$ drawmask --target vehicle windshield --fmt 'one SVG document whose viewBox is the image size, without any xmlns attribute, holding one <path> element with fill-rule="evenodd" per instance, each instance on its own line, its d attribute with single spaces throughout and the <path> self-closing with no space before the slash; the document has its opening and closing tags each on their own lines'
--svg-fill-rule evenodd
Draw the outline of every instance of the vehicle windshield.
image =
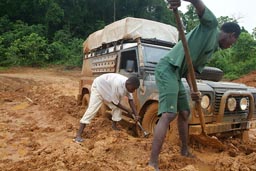
<svg viewBox="0 0 256 171">
<path fill-rule="evenodd" d="M 158 63 L 160 59 L 166 55 L 170 49 L 165 47 L 157 46 L 152 46 L 144 45 L 143 48 L 144 58 L 145 66 L 154 66 Z"/>
<path fill-rule="evenodd" d="M 160 59 L 162 58 L 169 52 L 170 48 L 161 46 L 151 45 L 143 45 L 143 53 L 144 67 L 143 67 L 145 72 L 149 74 L 148 76 L 147 74 L 148 79 L 153 80 L 154 80 L 154 74 L 155 68 Z"/>
</svg>

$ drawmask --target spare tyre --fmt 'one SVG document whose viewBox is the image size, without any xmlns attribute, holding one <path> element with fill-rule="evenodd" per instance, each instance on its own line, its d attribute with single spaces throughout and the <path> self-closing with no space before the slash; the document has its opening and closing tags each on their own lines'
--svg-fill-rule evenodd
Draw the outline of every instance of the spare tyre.
<svg viewBox="0 0 256 171">
<path fill-rule="evenodd" d="M 204 68 L 201 74 L 197 73 L 195 73 L 196 79 L 206 80 L 215 81 L 217 82 L 221 80 L 223 76 L 224 73 L 223 72 L 221 69 L 213 67 L 207 67 L 209 66 L 205 67 Z"/>
</svg>

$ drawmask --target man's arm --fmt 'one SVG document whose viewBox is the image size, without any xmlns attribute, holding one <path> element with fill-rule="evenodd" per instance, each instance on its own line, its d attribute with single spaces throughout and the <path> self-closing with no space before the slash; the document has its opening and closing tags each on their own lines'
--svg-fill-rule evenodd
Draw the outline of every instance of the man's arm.
<svg viewBox="0 0 256 171">
<path fill-rule="evenodd" d="M 133 99 L 129 99 L 129 104 L 131 108 L 133 113 L 137 116 L 138 114 L 134 103 Z"/>
<path fill-rule="evenodd" d="M 196 8 L 196 10 L 198 15 L 200 18 L 203 14 L 205 9 L 205 7 L 204 3 L 200 0 L 183 0 L 189 2 Z M 170 8 L 174 9 L 179 7 L 181 5 L 181 1 L 179 0 L 168 0 L 169 5 L 170 3 Z"/>
<path fill-rule="evenodd" d="M 119 103 L 116 105 L 116 104 L 112 102 L 112 104 L 114 104 L 116 106 L 121 109 L 130 114 L 131 113 L 130 109 L 129 109 L 120 103 Z"/>
<path fill-rule="evenodd" d="M 139 116 L 136 109 L 133 99 L 129 99 L 129 102 L 128 100 L 131 110 L 120 103 L 117 104 L 117 105 L 113 103 L 114 105 L 121 109 L 125 111 L 130 115 L 135 114 L 136 120 L 139 120 Z"/>
<path fill-rule="evenodd" d="M 183 0 L 189 2 L 195 7 L 195 8 L 199 17 L 201 17 L 204 13 L 205 7 L 204 3 L 200 0 Z"/>
<path fill-rule="evenodd" d="M 133 99 L 129 99 L 129 104 L 131 108 L 133 113 L 135 116 L 134 120 L 135 119 L 137 122 L 140 118 L 137 112 L 136 107 L 134 103 Z"/>
<path fill-rule="evenodd" d="M 195 93 L 193 89 L 192 86 L 193 88 L 190 75 L 188 72 L 186 79 L 188 84 L 190 88 L 190 92 L 191 98 L 193 101 L 199 101 L 201 98 L 201 92 L 200 91 L 196 92 Z"/>
</svg>

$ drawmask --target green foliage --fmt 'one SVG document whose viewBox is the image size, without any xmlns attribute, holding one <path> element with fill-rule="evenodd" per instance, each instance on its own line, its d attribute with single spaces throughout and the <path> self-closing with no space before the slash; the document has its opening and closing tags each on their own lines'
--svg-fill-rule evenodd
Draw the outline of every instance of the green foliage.
<svg viewBox="0 0 256 171">
<path fill-rule="evenodd" d="M 256 27 L 254 28 L 253 29 L 252 35 L 254 39 L 255 41 L 256 39 Z"/>
<path fill-rule="evenodd" d="M 32 33 L 36 33 L 41 36 L 44 36 L 45 32 L 45 27 L 42 25 L 41 24 L 28 26 L 29 25 L 19 20 L 14 21 L 16 22 L 12 22 L 5 16 L 1 18 L 0 19 L 0 23 L 3 23 L 1 24 L 0 25 L 0 33 L 4 40 L 3 39 L 3 43 L 7 48 L 14 40 L 22 38 L 24 36 L 30 35 Z"/>
<path fill-rule="evenodd" d="M 5 63 L 14 66 L 16 65 L 21 66 L 41 66 L 48 60 L 49 56 L 47 52 L 47 46 L 48 48 L 47 42 L 44 38 L 35 33 L 31 33 L 30 35 L 22 37 L 21 39 L 16 39 L 7 50 L 5 54 L 7 58 L 7 60 L 5 60 Z"/>
<path fill-rule="evenodd" d="M 0 31 L 2 31 L 0 37 L 0 66 L 14 66 L 18 65 L 25 66 L 42 66 L 50 63 L 57 64 L 76 66 L 81 66 L 82 56 L 82 46 L 83 40 L 78 38 L 73 38 L 71 34 L 68 30 L 60 30 L 55 33 L 51 44 L 47 39 L 46 28 L 42 24 L 28 26 L 30 25 L 18 20 L 12 23 L 7 16 L 0 18 Z"/>
<path fill-rule="evenodd" d="M 243 75 L 248 73 L 251 71 L 256 70 L 256 42 L 250 34 L 246 32 L 242 32 L 240 36 L 235 45 L 231 48 L 226 50 L 222 50 L 217 52 L 214 54 L 212 59 L 209 64 L 210 66 L 214 66 L 222 69 L 225 73 L 224 77 L 228 79 L 236 79 Z"/>
<path fill-rule="evenodd" d="M 106 25 L 115 21 L 129 16 L 148 19 L 163 22 L 163 23 L 175 25 L 175 20 L 173 14 L 167 7 L 166 1 L 152 0 L 64 0 L 10 0 L 0 2 L 0 66 L 24 65 L 25 66 L 40 66 L 50 64 L 59 64 L 69 66 L 81 66 L 83 57 L 82 50 L 82 43 L 90 34 L 102 28 Z M 251 36 L 243 27 L 242 30 L 243 32 L 235 45 L 231 49 L 215 52 L 209 65 L 221 68 L 224 72 L 226 78 L 234 79 L 255 69 L 256 59 L 256 37 L 255 28 Z M 198 17 L 193 7 L 189 4 L 187 12 L 181 15 L 187 32 L 194 28 L 199 22 Z M 230 21 L 237 21 L 227 16 L 218 17 L 219 26 L 225 22 Z"/>
<path fill-rule="evenodd" d="M 221 17 L 217 18 L 219 25 L 220 26 L 227 22 L 233 22 L 238 23 L 236 19 L 231 18 L 227 16 L 219 16 Z"/>
<path fill-rule="evenodd" d="M 256 51 L 256 42 L 253 38 L 249 33 L 242 32 L 240 36 L 239 35 L 239 39 L 233 47 L 234 55 L 234 60 L 239 61 L 244 61 L 249 60 L 254 57 L 255 57 Z"/>
<path fill-rule="evenodd" d="M 6 48 L 4 46 L 3 41 L 4 39 L 1 35 L 0 38 L 0 65 L 2 60 L 3 62 L 6 58 L 5 57 Z"/>
<path fill-rule="evenodd" d="M 69 52 L 67 57 L 63 63 L 64 65 L 73 66 L 82 66 L 83 59 L 83 55 L 82 48 L 83 40 L 78 38 L 73 38 L 75 39 L 71 39 L 73 40 L 69 42 L 67 48 L 68 46 L 68 52 Z"/>
<path fill-rule="evenodd" d="M 64 65 L 73 66 L 81 66 L 82 62 L 82 46 L 83 40 L 78 38 L 72 38 L 70 34 L 67 31 L 63 30 L 59 30 L 61 31 L 56 32 L 53 43 L 50 44 L 48 50 L 50 55 L 49 60 L 50 63 L 60 64 Z"/>
<path fill-rule="evenodd" d="M 60 24 L 64 15 L 64 12 L 62 8 L 56 3 L 52 1 L 50 2 L 52 3 L 50 3 L 48 8 L 46 12 L 46 21 L 49 25 L 50 23 L 55 25 Z"/>
<path fill-rule="evenodd" d="M 82 57 L 83 59 L 82 52 L 82 42 L 84 42 L 80 39 L 74 38 L 76 39 L 72 39 L 67 45 L 59 41 L 56 41 L 50 44 L 48 49 L 50 54 L 49 62 L 55 64 L 60 64 L 68 66 L 81 66 L 82 64 Z"/>
<path fill-rule="evenodd" d="M 29 58 L 33 59 L 35 57 L 31 57 L 35 51 L 40 50 L 42 49 L 33 49 L 33 48 L 37 47 L 33 45 L 37 43 L 38 42 L 35 41 L 39 41 L 38 44 L 39 43 L 46 41 L 44 37 L 43 38 L 45 28 L 42 24 L 37 25 L 27 26 L 29 25 L 19 20 L 12 22 L 8 19 L 9 18 L 5 16 L 1 18 L 0 19 L 0 20 L 2 24 L 0 24 L 0 34 L 1 32 L 0 47 L 1 51 L 0 54 L 1 56 L 0 65 L 8 66 L 9 65 L 27 65 L 23 62 L 27 61 L 33 62 L 29 60 L 25 60 L 24 56 L 23 58 L 18 58 L 26 54 L 24 53 L 29 53 Z M 24 50 L 30 48 L 31 50 L 32 51 Z M 28 65 L 32 65 L 32 63 L 28 63 Z M 11 54 L 15 54 L 12 57 Z M 31 49 L 29 46 L 32 46 Z M 24 61 L 21 60 L 24 59 Z"/>
<path fill-rule="evenodd" d="M 0 65 L 0 71 L 3 71 L 8 69 L 8 67 L 1 67 Z"/>
<path fill-rule="evenodd" d="M 181 13 L 182 20 L 184 24 L 186 32 L 189 32 L 190 31 L 199 24 L 199 19 L 194 7 L 192 5 L 188 5 L 187 8 L 188 11 L 186 13 L 182 14 Z"/>
</svg>

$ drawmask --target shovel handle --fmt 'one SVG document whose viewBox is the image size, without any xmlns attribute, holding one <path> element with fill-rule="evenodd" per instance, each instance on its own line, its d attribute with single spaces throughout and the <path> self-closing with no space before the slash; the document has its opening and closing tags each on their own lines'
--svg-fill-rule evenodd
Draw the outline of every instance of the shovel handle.
<svg viewBox="0 0 256 171">
<path fill-rule="evenodd" d="M 183 46 L 185 54 L 185 57 L 188 68 L 188 73 L 190 77 L 192 86 L 194 92 L 197 92 L 198 90 L 196 82 L 194 70 L 190 54 L 188 45 L 184 32 L 183 28 L 177 8 L 174 8 L 173 10 L 175 17 L 178 29 Z M 198 101 L 196 101 L 196 108 L 199 114 L 200 121 L 202 130 L 202 133 L 206 134 L 205 129 L 205 122 L 203 114 L 200 103 L 202 101 L 200 100 Z"/>
<path fill-rule="evenodd" d="M 133 113 L 132 115 L 133 119 L 137 122 L 136 123 L 140 128 L 143 132 L 145 137 L 147 137 L 149 134 L 142 126 L 140 122 L 136 120 L 136 117 Z"/>
</svg>

